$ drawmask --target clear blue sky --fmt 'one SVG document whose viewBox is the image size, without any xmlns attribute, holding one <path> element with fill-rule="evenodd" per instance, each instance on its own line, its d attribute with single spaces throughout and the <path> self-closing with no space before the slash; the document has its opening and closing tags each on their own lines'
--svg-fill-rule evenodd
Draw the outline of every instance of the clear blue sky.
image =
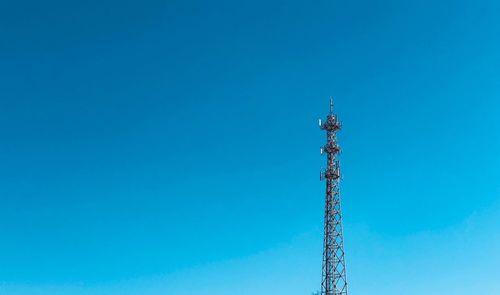
<svg viewBox="0 0 500 295">
<path fill-rule="evenodd" d="M 419 1 L 155 1 L 4 1 L 0 1 L 0 293 L 5 295 L 198 294 L 309 294 L 320 286 L 324 185 L 317 177 L 325 159 L 318 154 L 325 136 L 317 127 L 317 118 L 326 116 L 330 94 L 344 127 L 341 133 L 343 179 L 342 188 L 348 275 L 352 295 L 380 293 L 392 295 L 499 294 L 500 197 L 500 4 L 497 0 Z"/>
</svg>

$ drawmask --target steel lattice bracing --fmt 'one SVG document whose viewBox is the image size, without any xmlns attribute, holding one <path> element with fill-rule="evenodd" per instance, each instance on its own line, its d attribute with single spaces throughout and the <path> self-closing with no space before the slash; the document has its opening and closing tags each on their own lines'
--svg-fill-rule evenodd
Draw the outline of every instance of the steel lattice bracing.
<svg viewBox="0 0 500 295">
<path fill-rule="evenodd" d="M 320 179 L 326 179 L 326 195 L 324 225 L 324 235 L 322 273 L 321 294 L 330 295 L 347 295 L 347 283 L 343 239 L 341 202 L 339 190 L 340 171 L 339 162 L 337 157 L 340 149 L 337 143 L 336 133 L 341 127 L 340 123 L 337 118 L 332 112 L 332 100 L 330 97 L 330 112 L 325 123 L 320 123 L 320 128 L 326 131 L 327 135 L 327 144 L 321 149 L 322 153 L 326 153 L 327 157 L 327 168 L 321 172 Z"/>
</svg>

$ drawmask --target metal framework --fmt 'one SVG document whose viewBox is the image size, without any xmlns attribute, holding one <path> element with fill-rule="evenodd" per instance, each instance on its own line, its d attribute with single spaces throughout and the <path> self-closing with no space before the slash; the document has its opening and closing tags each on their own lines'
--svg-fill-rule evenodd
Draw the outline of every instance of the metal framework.
<svg viewBox="0 0 500 295">
<path fill-rule="evenodd" d="M 324 225 L 324 232 L 322 272 L 321 295 L 347 295 L 347 283 L 345 259 L 344 254 L 341 202 L 339 189 L 340 169 L 338 158 L 340 148 L 337 142 L 336 132 L 341 129 L 341 125 L 337 117 L 332 111 L 333 106 L 331 96 L 330 99 L 330 111 L 325 122 L 319 122 L 320 128 L 326 131 L 327 135 L 327 144 L 321 149 L 321 153 L 326 153 L 327 157 L 327 169 L 320 171 L 320 180 L 326 179 L 326 195 Z"/>
</svg>

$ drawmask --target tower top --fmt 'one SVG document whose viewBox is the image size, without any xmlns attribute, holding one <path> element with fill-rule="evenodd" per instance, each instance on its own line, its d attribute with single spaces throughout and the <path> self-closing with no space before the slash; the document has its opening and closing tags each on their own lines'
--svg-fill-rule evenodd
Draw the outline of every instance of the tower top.
<svg viewBox="0 0 500 295">
<path fill-rule="evenodd" d="M 326 122 L 322 123 L 320 119 L 319 124 L 319 125 L 321 129 L 326 130 L 330 132 L 334 132 L 341 129 L 341 124 L 337 117 L 333 112 L 333 99 L 331 95 L 330 98 L 330 110 L 328 116 L 327 114 Z"/>
</svg>

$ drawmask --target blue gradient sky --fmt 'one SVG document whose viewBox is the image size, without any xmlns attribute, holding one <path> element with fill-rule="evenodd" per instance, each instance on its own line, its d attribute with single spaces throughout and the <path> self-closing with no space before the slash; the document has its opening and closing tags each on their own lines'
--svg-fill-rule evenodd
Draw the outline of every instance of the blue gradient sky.
<svg viewBox="0 0 500 295">
<path fill-rule="evenodd" d="M 5 295 L 198 294 L 309 294 L 320 286 L 324 185 L 318 178 L 324 134 L 317 128 L 317 118 L 327 115 L 329 95 L 335 96 L 335 110 L 345 126 L 341 133 L 343 179 L 342 188 L 348 272 L 352 295 L 378 293 L 392 295 L 499 294 L 500 196 L 500 2 L 495 0 L 459 1 L 225 1 L 4 1 L 0 1 L 0 293 Z"/>
</svg>

